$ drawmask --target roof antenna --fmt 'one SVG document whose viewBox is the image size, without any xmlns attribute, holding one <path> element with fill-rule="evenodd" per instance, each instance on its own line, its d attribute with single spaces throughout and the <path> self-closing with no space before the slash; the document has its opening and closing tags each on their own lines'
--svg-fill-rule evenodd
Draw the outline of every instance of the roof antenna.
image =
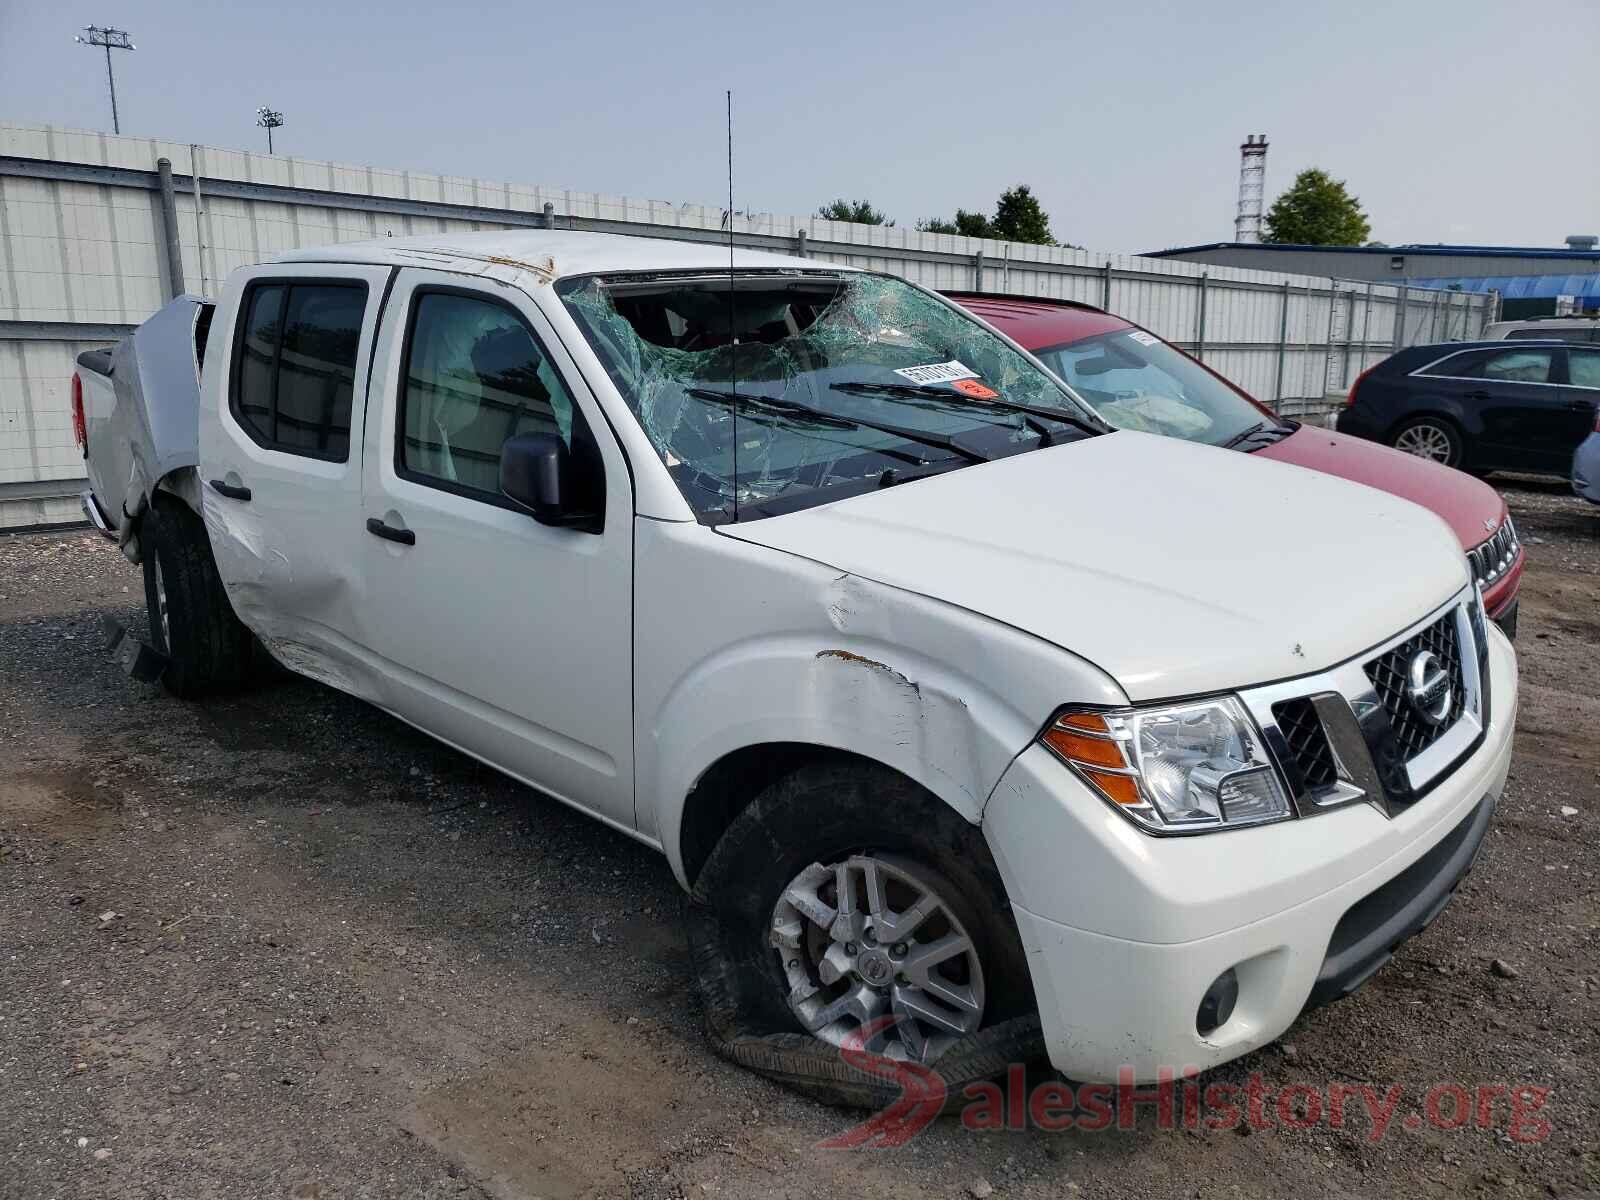
<svg viewBox="0 0 1600 1200">
<path fill-rule="evenodd" d="M 738 466 L 739 435 L 738 426 L 739 400 L 737 390 L 737 354 L 738 340 L 735 316 L 736 310 L 734 268 L 734 202 L 733 157 L 732 94 L 731 89 L 726 91 L 727 131 L 728 211 L 727 221 L 729 264 L 730 388 L 733 419 L 732 486 L 733 495 L 732 518 L 736 524 L 739 518 L 739 489 Z"/>
</svg>

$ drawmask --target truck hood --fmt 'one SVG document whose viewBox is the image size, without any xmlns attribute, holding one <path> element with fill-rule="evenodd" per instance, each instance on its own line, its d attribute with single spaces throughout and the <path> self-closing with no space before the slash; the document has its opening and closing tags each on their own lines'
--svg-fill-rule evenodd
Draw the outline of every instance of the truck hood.
<svg viewBox="0 0 1600 1200">
<path fill-rule="evenodd" d="M 951 603 L 1031 633 L 1100 666 L 1136 701 L 1235 688 L 1305 674 L 1349 659 L 1422 617 L 1469 582 L 1460 542 L 1437 516 L 1405 500 L 1324 474 L 1181 440 L 1125 431 L 976 466 L 781 516 L 719 527 L 724 535 L 809 558 L 848 573 Z"/>
<path fill-rule="evenodd" d="M 1255 456 L 1314 469 L 1387 491 L 1429 508 L 1448 523 L 1465 549 L 1476 547 L 1496 531 L 1508 512 L 1505 502 L 1493 487 L 1466 473 L 1372 442 L 1305 424 L 1288 437 L 1255 451 Z"/>
</svg>

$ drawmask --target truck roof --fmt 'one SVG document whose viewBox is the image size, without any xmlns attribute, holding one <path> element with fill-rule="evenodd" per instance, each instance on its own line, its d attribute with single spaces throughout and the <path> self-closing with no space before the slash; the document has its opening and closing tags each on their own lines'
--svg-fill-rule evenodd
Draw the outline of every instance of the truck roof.
<svg viewBox="0 0 1600 1200">
<path fill-rule="evenodd" d="M 729 247 L 722 241 L 690 241 L 556 229 L 535 229 L 461 233 L 440 233 L 346 243 L 294 250 L 270 260 L 275 263 L 332 262 L 397 266 L 438 264 L 463 260 L 525 269 L 548 280 L 597 273 L 636 271 L 728 269 Z M 852 270 L 829 263 L 741 248 L 734 251 L 734 263 L 739 268 Z"/>
</svg>

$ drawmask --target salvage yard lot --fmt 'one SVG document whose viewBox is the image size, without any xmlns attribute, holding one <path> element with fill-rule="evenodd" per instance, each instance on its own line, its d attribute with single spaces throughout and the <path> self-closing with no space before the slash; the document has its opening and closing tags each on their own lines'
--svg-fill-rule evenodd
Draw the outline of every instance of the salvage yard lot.
<svg viewBox="0 0 1600 1200">
<path fill-rule="evenodd" d="M 144 630 L 141 577 L 109 544 L 81 530 L 0 537 L 0 1197 L 799 1197 L 1326 1194 L 1565 1195 L 1600 1189 L 1600 892 L 1600 688 L 1600 512 L 1547 483 L 1502 483 L 1529 551 L 1521 614 L 1522 711 L 1509 789 L 1477 864 L 1450 909 L 1353 998 L 1303 1018 L 1284 1041 L 1206 1077 L 1235 1083 L 1404 1086 L 1396 1117 L 1383 1140 L 1353 1102 L 1343 1128 L 1164 1131 L 1145 1109 L 1134 1132 L 971 1132 L 947 1118 L 895 1151 L 818 1149 L 853 1121 L 715 1059 L 701 1035 L 681 929 L 682 900 L 663 858 L 354 701 L 309 682 L 287 679 L 196 707 L 129 679 L 106 660 L 99 622 L 109 614 Z M 1491 1128 L 1439 1129 L 1419 1120 L 1428 1087 L 1441 1083 L 1546 1087 L 1547 1138 L 1519 1142 L 1500 1103 Z"/>
</svg>

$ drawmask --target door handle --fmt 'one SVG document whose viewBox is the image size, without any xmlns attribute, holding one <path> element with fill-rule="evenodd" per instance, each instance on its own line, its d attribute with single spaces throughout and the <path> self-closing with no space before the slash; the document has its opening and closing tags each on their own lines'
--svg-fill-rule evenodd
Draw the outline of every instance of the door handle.
<svg viewBox="0 0 1600 1200">
<path fill-rule="evenodd" d="M 366 527 L 368 532 L 383 539 L 406 545 L 414 545 L 416 541 L 415 532 L 409 529 L 397 528 L 389 525 L 379 518 L 371 517 L 366 520 Z"/>
<path fill-rule="evenodd" d="M 1477 401 L 1485 401 L 1491 399 L 1490 393 L 1483 391 L 1475 391 L 1466 394 L 1465 398 Z"/>
<path fill-rule="evenodd" d="M 252 500 L 252 493 L 250 488 L 246 486 L 229 484 L 219 479 L 214 479 L 209 481 L 211 488 L 220 494 L 229 498 L 246 502 Z"/>
</svg>

